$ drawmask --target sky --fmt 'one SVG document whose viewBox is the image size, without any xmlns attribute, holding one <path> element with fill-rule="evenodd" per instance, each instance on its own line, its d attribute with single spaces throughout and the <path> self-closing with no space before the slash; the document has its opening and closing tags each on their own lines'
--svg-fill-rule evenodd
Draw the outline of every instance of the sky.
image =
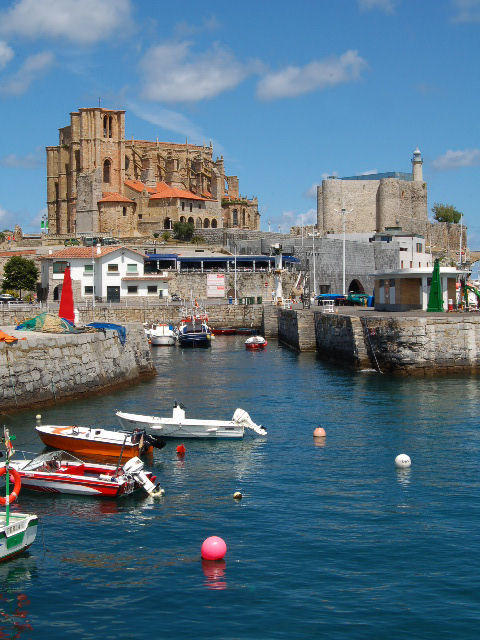
<svg viewBox="0 0 480 640">
<path fill-rule="evenodd" d="M 45 146 L 58 145 L 58 129 L 70 123 L 69 113 L 79 108 L 97 106 L 126 110 L 126 138 L 213 144 L 214 157 L 224 155 L 226 174 L 239 176 L 241 195 L 258 198 L 262 229 L 287 231 L 292 225 L 313 223 L 316 213 L 315 186 L 329 175 L 345 176 L 388 171 L 411 171 L 411 155 L 417 144 L 423 153 L 429 211 L 435 202 L 452 204 L 464 214 L 471 249 L 480 249 L 480 117 L 480 0 L 298 0 L 244 0 L 237 2 L 185 0 L 180 3 L 149 0 L 0 0 L 0 230 L 18 224 L 26 231 L 39 231 L 41 217 L 46 211 L 46 177 Z"/>
</svg>

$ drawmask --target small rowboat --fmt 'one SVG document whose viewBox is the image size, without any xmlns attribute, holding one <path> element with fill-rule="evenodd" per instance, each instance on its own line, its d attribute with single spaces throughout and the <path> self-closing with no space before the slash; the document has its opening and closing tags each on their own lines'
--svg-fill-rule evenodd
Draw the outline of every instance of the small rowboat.
<svg viewBox="0 0 480 640">
<path fill-rule="evenodd" d="M 10 467 L 19 473 L 23 488 L 39 492 L 84 495 L 100 497 L 117 497 L 133 493 L 137 489 L 142 488 L 148 493 L 153 496 L 163 495 L 163 489 L 155 485 L 156 477 L 149 472 L 145 472 L 143 462 L 138 458 L 132 458 L 122 465 L 111 465 L 85 462 L 64 451 L 53 451 L 38 456 L 32 459 L 18 460 L 10 460 Z"/>
<path fill-rule="evenodd" d="M 153 447 L 160 448 L 165 447 L 165 440 L 160 437 L 146 433 L 145 429 L 139 429 L 129 432 L 117 431 L 91 427 L 71 426 L 37 425 L 36 430 L 42 441 L 46 445 L 58 449 L 75 453 L 80 456 L 113 457 L 117 459 L 122 455 L 122 459 L 126 460 L 152 452 Z"/>
<path fill-rule="evenodd" d="M 237 329 L 233 328 L 226 327 L 224 328 L 213 328 L 211 332 L 215 335 L 235 335 L 237 331 L 235 330 Z"/>
<path fill-rule="evenodd" d="M 267 346 L 268 342 L 264 337 L 260 336 L 252 336 L 245 341 L 245 346 L 247 350 L 263 350 Z"/>
</svg>

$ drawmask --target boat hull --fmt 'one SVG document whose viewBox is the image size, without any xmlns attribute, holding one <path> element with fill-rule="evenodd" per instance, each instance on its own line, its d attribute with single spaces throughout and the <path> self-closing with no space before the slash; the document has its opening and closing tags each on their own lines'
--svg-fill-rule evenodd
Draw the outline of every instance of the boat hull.
<svg viewBox="0 0 480 640">
<path fill-rule="evenodd" d="M 174 346 L 176 341 L 174 336 L 158 336 L 150 335 L 150 342 L 152 346 Z"/>
<path fill-rule="evenodd" d="M 217 329 L 212 329 L 212 333 L 215 335 L 235 335 L 236 333 L 236 329 L 234 328 L 215 328 Z"/>
<path fill-rule="evenodd" d="M 188 333 L 184 334 L 180 334 L 178 339 L 180 346 L 185 347 L 209 347 L 211 344 L 210 336 L 207 334 L 203 334 Z"/>
<path fill-rule="evenodd" d="M 10 515 L 9 526 L 6 525 L 6 512 L 0 513 L 0 562 L 6 561 L 26 551 L 35 540 L 37 532 L 38 521 L 37 516 L 32 514 L 12 513 Z"/>
<path fill-rule="evenodd" d="M 246 344 L 245 346 L 247 350 L 251 350 L 253 351 L 260 350 L 264 350 L 266 346 L 266 343 L 261 343 L 263 344 Z"/>
<path fill-rule="evenodd" d="M 72 452 L 80 456 L 107 457 L 118 458 L 122 450 L 122 445 L 118 444 L 111 444 L 99 442 L 82 440 L 66 436 L 39 433 L 42 442 L 47 446 L 54 448 Z M 135 445 L 124 445 L 122 456 L 122 460 L 126 460 L 140 455 L 139 444 Z M 149 452 L 154 448 L 150 447 Z"/>
<path fill-rule="evenodd" d="M 134 417 L 131 415 L 127 417 L 119 412 L 117 412 L 117 416 L 124 428 L 142 428 L 167 438 L 195 439 L 199 438 L 206 439 L 239 439 L 244 437 L 244 428 L 231 422 L 190 420 L 187 419 L 181 422 L 176 423 L 171 419 L 167 418 L 163 419 L 150 418 L 141 416 Z"/>
</svg>

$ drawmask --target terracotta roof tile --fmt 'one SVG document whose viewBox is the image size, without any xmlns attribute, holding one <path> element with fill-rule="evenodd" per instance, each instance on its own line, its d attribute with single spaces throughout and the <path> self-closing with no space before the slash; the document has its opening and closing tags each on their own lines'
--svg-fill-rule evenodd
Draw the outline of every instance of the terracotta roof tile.
<svg viewBox="0 0 480 640">
<path fill-rule="evenodd" d="M 0 252 L 0 257 L 10 257 L 19 256 L 30 255 L 34 255 L 36 254 L 36 250 L 34 249 L 32 250 L 22 250 L 8 251 L 4 251 Z"/>
<path fill-rule="evenodd" d="M 117 192 L 102 192 L 102 198 L 98 202 L 100 203 L 105 202 L 122 202 L 133 203 L 135 202 L 128 198 Z"/>
<path fill-rule="evenodd" d="M 154 193 L 156 188 L 148 187 L 143 183 L 141 181 L 135 180 L 125 180 L 124 183 L 127 187 L 131 188 L 131 189 L 140 193 L 142 192 L 146 189 L 148 193 Z"/>
<path fill-rule="evenodd" d="M 156 189 L 154 194 L 150 196 L 151 200 L 157 199 L 172 198 L 179 198 L 193 200 L 207 200 L 207 198 L 197 195 L 189 191 L 176 188 L 172 187 L 168 185 L 164 182 L 158 182 Z"/>
<path fill-rule="evenodd" d="M 45 259 L 57 259 L 90 258 L 102 257 L 106 255 L 122 249 L 127 249 L 144 257 L 144 254 L 124 246 L 101 246 L 99 255 L 97 252 L 98 247 L 69 247 L 55 252 L 46 256 L 41 257 Z"/>
</svg>

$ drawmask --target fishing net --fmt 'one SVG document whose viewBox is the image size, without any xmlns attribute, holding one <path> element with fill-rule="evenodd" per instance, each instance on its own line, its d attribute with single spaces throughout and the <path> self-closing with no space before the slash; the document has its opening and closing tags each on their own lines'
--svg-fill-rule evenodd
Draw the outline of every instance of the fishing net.
<svg viewBox="0 0 480 640">
<path fill-rule="evenodd" d="M 55 315 L 46 312 L 26 320 L 16 327 L 17 330 L 35 331 L 53 333 L 77 333 L 76 329 L 65 320 Z"/>
</svg>

